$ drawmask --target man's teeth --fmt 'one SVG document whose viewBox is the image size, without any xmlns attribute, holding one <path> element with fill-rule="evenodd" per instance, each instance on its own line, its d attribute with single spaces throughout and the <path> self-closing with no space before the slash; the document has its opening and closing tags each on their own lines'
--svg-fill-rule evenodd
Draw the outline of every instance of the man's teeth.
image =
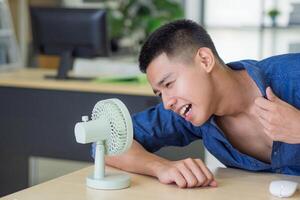
<svg viewBox="0 0 300 200">
<path fill-rule="evenodd" d="M 189 109 L 190 111 L 191 105 L 188 104 L 188 105 L 183 106 L 180 111 L 180 113 L 183 117 L 187 112 L 188 114 Z"/>
<path fill-rule="evenodd" d="M 186 110 L 188 107 L 188 105 L 186 105 L 182 107 L 180 111 L 180 114 L 183 115 L 184 115 Z"/>
</svg>

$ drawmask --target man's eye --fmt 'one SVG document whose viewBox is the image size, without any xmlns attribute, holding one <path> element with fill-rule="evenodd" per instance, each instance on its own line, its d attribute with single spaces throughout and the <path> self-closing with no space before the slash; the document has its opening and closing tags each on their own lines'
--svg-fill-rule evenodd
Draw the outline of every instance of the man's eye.
<svg viewBox="0 0 300 200">
<path fill-rule="evenodd" d="M 166 86 L 164 87 L 169 88 L 173 82 L 169 82 L 164 85 Z"/>
</svg>

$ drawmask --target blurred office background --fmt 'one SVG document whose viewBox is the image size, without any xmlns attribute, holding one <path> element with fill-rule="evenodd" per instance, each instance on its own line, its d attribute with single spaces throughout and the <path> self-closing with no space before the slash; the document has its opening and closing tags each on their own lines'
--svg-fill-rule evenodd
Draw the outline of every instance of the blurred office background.
<svg viewBox="0 0 300 200">
<path fill-rule="evenodd" d="M 32 65 L 33 60 L 30 53 L 31 35 L 28 6 L 56 6 L 90 8 L 105 8 L 110 10 L 110 16 L 115 20 L 109 20 L 111 30 L 110 32 L 116 48 L 117 43 L 133 53 L 137 52 L 141 41 L 158 26 L 173 19 L 185 17 L 196 21 L 205 26 L 212 37 L 218 50 L 222 57 L 226 62 L 246 58 L 260 59 L 271 55 L 299 51 L 299 38 L 298 38 L 300 11 L 299 0 L 255 0 L 251 1 L 235 0 L 225 0 L 227 1 L 213 0 L 208 1 L 202 0 L 197 1 L 195 0 L 135 1 L 131 0 L 111 1 L 99 0 L 34 0 L 8 0 L 12 13 L 13 23 L 17 38 L 20 52 L 20 57 L 24 66 Z M 56 60 L 52 59 L 49 65 L 41 57 L 39 61 L 42 66 L 50 67 L 55 64 Z M 271 22 L 274 15 L 275 22 Z M 129 8 L 119 8 L 123 6 Z"/>
<path fill-rule="evenodd" d="M 107 9 L 109 13 L 108 23 L 110 35 L 110 42 L 113 52 L 112 56 L 125 56 L 130 57 L 129 65 L 137 68 L 136 63 L 139 48 L 145 37 L 163 23 L 179 18 L 188 18 L 196 21 L 205 27 L 211 36 L 220 55 L 226 62 L 243 59 L 261 59 L 273 55 L 295 52 L 300 52 L 300 0 L 253 0 L 249 1 L 241 0 L 146 0 L 115 0 L 108 1 L 100 0 L 0 0 L 0 71 L 23 67 L 58 68 L 59 58 L 54 56 L 34 55 L 32 48 L 29 12 L 29 6 L 96 8 Z M 91 164 L 77 161 L 66 161 L 50 158 L 31 157 L 29 161 L 30 169 L 30 185 L 32 185 L 83 167 Z M 174 159 L 188 155 L 192 157 L 201 157 L 212 168 L 222 165 L 204 150 L 200 141 L 195 141 L 192 148 L 183 153 L 178 148 L 164 149 L 157 154 Z M 81 74 L 80 66 L 90 67 L 93 74 L 93 67 L 102 60 L 87 61 L 79 58 L 75 62 L 74 70 Z M 6 9 L 4 3 L 8 6 L 10 15 Z M 108 57 L 104 62 L 110 62 Z"/>
</svg>

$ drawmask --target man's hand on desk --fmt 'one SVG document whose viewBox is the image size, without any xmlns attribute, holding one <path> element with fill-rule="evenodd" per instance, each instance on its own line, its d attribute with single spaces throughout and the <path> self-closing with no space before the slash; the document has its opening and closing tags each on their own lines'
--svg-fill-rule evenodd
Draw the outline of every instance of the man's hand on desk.
<svg viewBox="0 0 300 200">
<path fill-rule="evenodd" d="M 193 159 L 189 158 L 184 160 L 176 161 L 172 161 L 165 163 L 158 167 L 156 172 L 156 176 L 159 180 L 161 182 L 165 184 L 169 184 L 174 183 L 181 188 L 205 187 L 208 186 L 216 187 L 217 183 L 214 178 L 212 173 L 210 171 L 205 165 L 202 160 L 198 159 Z"/>
<path fill-rule="evenodd" d="M 135 173 L 143 174 L 153 176 L 158 178 L 161 183 L 168 184 L 174 183 L 182 188 L 202 187 L 209 186 L 216 187 L 217 183 L 214 178 L 212 173 L 210 171 L 205 165 L 202 160 L 198 159 L 192 159 L 190 158 L 182 160 L 176 161 L 170 161 L 166 159 L 160 157 L 152 153 L 147 152 L 138 142 L 134 140 L 132 145 L 130 149 L 124 154 L 117 156 L 112 156 L 106 157 L 106 164 L 116 167 L 120 169 Z"/>
</svg>

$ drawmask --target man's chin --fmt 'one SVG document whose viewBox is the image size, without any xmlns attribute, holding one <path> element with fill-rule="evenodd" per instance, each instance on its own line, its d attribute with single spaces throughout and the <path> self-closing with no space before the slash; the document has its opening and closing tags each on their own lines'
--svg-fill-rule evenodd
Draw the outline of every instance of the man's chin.
<svg viewBox="0 0 300 200">
<path fill-rule="evenodd" d="M 191 121 L 191 123 L 195 126 L 201 126 L 206 122 L 200 121 Z"/>
<path fill-rule="evenodd" d="M 206 122 L 208 122 L 206 121 L 210 118 L 209 117 L 205 117 L 205 118 L 198 119 L 194 119 L 190 121 L 194 126 L 201 126 Z"/>
</svg>

